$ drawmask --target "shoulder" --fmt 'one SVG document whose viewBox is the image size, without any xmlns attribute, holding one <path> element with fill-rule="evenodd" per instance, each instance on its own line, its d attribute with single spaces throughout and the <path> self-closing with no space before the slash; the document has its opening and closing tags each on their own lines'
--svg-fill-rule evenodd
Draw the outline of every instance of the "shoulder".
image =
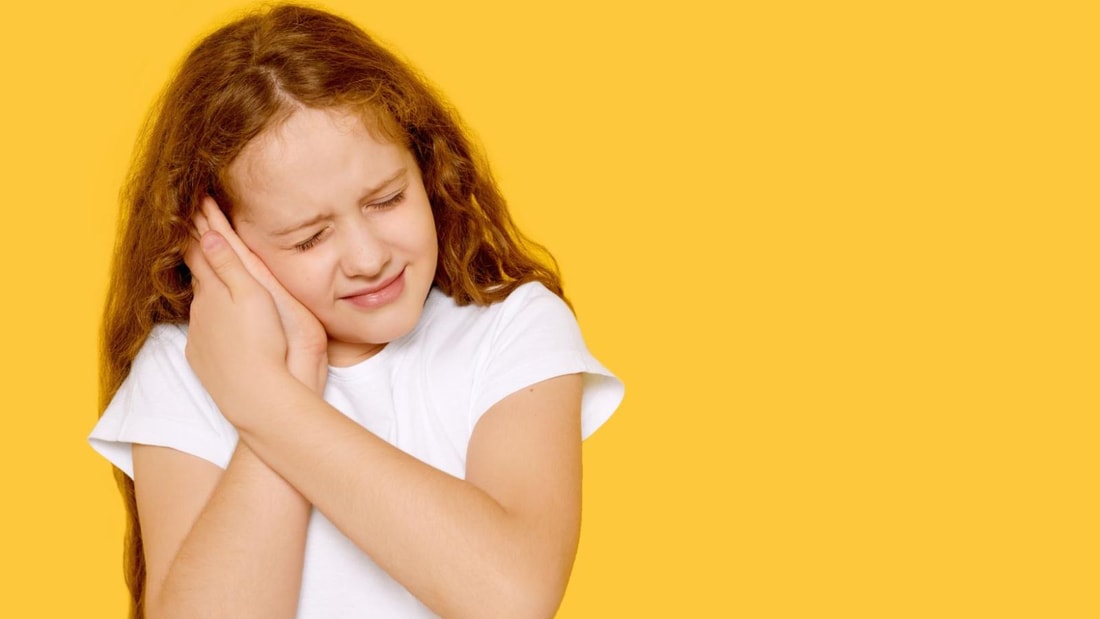
<svg viewBox="0 0 1100 619">
<path fill-rule="evenodd" d="M 167 348 L 182 350 L 186 345 L 188 330 L 188 323 L 157 323 L 151 331 L 142 349 L 148 348 L 153 349 Z"/>
<path fill-rule="evenodd" d="M 517 288 L 503 301 L 496 304 L 503 320 L 511 320 L 528 316 L 563 319 L 567 322 L 576 322 L 571 309 L 559 296 L 552 292 L 539 282 L 529 282 Z"/>
<path fill-rule="evenodd" d="M 488 350 L 489 365 L 496 367 L 496 371 L 510 372 L 520 366 L 543 365 L 552 357 L 575 357 L 587 352 L 578 324 L 570 308 L 563 300 L 540 283 L 532 282 L 518 287 L 505 300 L 491 306 L 488 312 L 490 321 L 485 344 Z"/>
<path fill-rule="evenodd" d="M 132 362 L 128 380 L 147 380 L 155 376 L 161 376 L 189 371 L 185 353 L 188 329 L 186 324 L 157 323 L 152 329 Z"/>
<path fill-rule="evenodd" d="M 444 296 L 446 306 L 442 312 L 467 325 L 475 324 L 490 328 L 505 328 L 511 323 L 516 320 L 541 318 L 563 320 L 570 323 L 575 321 L 572 311 L 560 297 L 548 289 L 540 282 L 528 282 L 516 288 L 505 299 L 486 306 L 458 306 L 448 297 Z"/>
<path fill-rule="evenodd" d="M 173 394 L 179 396 L 185 393 L 195 396 L 200 395 L 205 396 L 205 391 L 186 358 L 186 350 L 188 327 L 186 323 L 180 324 L 158 323 L 151 331 L 133 361 L 129 375 L 124 383 L 148 392 L 153 392 L 165 395 Z"/>
<path fill-rule="evenodd" d="M 537 281 L 520 286 L 498 305 L 494 324 L 496 337 L 493 345 L 498 348 L 511 346 L 523 342 L 541 342 L 578 348 L 584 348 L 579 326 L 572 311 L 565 301 Z"/>
<path fill-rule="evenodd" d="M 130 373 L 131 375 L 157 360 L 184 355 L 187 338 L 187 324 L 156 323 L 145 339 L 132 361 Z"/>
<path fill-rule="evenodd" d="M 186 360 L 187 324 L 157 324 L 148 335 L 131 364 L 130 371 L 109 403 L 89 438 L 93 447 L 130 476 L 134 473 L 130 445 L 136 443 L 170 447 L 206 459 L 222 468 L 226 468 L 237 438 L 236 431 L 221 414 Z"/>
<path fill-rule="evenodd" d="M 566 302 L 537 281 L 518 287 L 508 298 L 488 308 L 486 312 L 487 327 L 476 358 L 473 362 L 474 372 L 472 383 L 474 391 L 472 410 L 475 424 L 478 417 L 506 396 L 539 382 L 569 374 L 583 374 L 582 428 L 584 437 L 589 435 L 610 416 L 623 397 L 622 383 L 597 360 L 588 349 L 575 316 Z"/>
<path fill-rule="evenodd" d="M 513 290 L 507 298 L 487 306 L 459 306 L 449 297 L 438 290 L 433 290 L 425 310 L 425 316 L 411 339 L 419 351 L 429 351 L 457 353 L 467 357 L 497 354 L 501 350 L 524 342 L 531 343 L 546 338 L 560 341 L 565 338 L 579 344 L 581 335 L 572 311 L 563 300 L 537 281 L 532 281 Z"/>
<path fill-rule="evenodd" d="M 451 297 L 434 287 L 428 299 L 429 314 L 462 315 L 468 318 L 472 317 L 487 318 L 514 313 L 532 304 L 542 304 L 557 305 L 569 311 L 564 301 L 539 281 L 531 281 L 516 287 L 505 299 L 486 305 L 458 305 Z"/>
<path fill-rule="evenodd" d="M 529 282 L 518 287 L 503 300 L 485 306 L 473 305 L 458 306 L 454 300 L 437 289 L 433 290 L 427 301 L 424 318 L 413 339 L 430 346 L 452 346 L 456 341 L 477 342 L 484 346 L 492 346 L 498 335 L 516 330 L 524 331 L 540 325 L 544 328 L 575 328 L 576 322 L 572 312 L 563 300 L 539 282 Z"/>
</svg>

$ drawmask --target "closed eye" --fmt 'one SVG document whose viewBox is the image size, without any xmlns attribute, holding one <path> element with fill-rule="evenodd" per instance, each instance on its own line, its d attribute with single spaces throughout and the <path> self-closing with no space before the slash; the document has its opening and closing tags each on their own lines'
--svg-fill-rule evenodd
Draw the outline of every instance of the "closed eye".
<svg viewBox="0 0 1100 619">
<path fill-rule="evenodd" d="M 396 206 L 401 203 L 406 199 L 406 191 L 403 190 L 393 196 L 381 202 L 369 204 L 366 207 L 378 210 L 384 210 Z M 306 240 L 293 246 L 294 250 L 301 252 L 305 251 L 315 246 L 321 239 L 327 228 L 318 232 Z"/>
<path fill-rule="evenodd" d="M 386 200 L 381 202 L 369 204 L 368 207 L 376 209 L 383 209 L 395 206 L 405 200 L 406 194 L 405 190 L 403 190 Z"/>
<path fill-rule="evenodd" d="M 294 245 L 294 250 L 301 252 L 309 249 L 316 245 L 327 228 L 318 232 L 303 242 Z"/>
</svg>

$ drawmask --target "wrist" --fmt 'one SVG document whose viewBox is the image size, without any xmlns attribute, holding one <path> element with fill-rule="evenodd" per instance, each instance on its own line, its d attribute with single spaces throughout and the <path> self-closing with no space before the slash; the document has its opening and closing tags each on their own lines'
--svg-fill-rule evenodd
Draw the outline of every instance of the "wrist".
<svg viewBox="0 0 1100 619">
<path fill-rule="evenodd" d="M 248 365 L 248 370 L 239 374 L 227 388 L 223 389 L 214 397 L 215 401 L 225 418 L 237 428 L 250 427 L 263 418 L 265 408 L 278 401 L 278 394 L 285 391 L 288 384 L 297 382 L 284 364 L 271 364 L 263 363 Z"/>
<path fill-rule="evenodd" d="M 328 372 L 327 356 L 301 355 L 290 353 L 287 357 L 287 369 L 293 377 L 315 393 L 323 394 Z"/>
</svg>

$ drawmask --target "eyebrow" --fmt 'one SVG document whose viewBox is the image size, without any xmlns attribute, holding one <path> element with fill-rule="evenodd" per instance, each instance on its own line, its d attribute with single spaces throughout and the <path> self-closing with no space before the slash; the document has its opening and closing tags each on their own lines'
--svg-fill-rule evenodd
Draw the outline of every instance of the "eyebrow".
<svg viewBox="0 0 1100 619">
<path fill-rule="evenodd" d="M 316 224 L 328 218 L 328 214 L 320 213 L 309 219 L 269 233 L 276 237 L 282 237 Z M 359 199 L 360 203 L 370 198 L 395 181 L 403 176 L 407 173 L 407 168 L 403 166 L 390 176 L 374 186 L 367 189 Z"/>
</svg>

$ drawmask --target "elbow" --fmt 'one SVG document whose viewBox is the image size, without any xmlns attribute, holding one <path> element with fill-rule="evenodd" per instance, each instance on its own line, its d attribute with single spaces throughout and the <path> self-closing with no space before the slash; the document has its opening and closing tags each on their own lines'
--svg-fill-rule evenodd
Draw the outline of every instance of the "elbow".
<svg viewBox="0 0 1100 619">
<path fill-rule="evenodd" d="M 551 536 L 536 536 L 544 543 L 526 547 L 519 553 L 525 560 L 512 564 L 512 569 L 502 576 L 499 614 L 493 616 L 529 619 L 553 619 L 561 604 L 571 575 L 580 536 L 575 534 L 562 538 Z"/>
<path fill-rule="evenodd" d="M 450 597 L 448 601 L 438 605 L 427 603 L 434 612 L 452 619 L 552 619 L 560 606 L 568 579 L 568 571 L 562 578 L 559 572 L 550 575 L 546 569 L 534 570 L 516 569 L 509 571 L 489 570 L 496 573 L 487 578 L 484 571 L 477 587 L 464 589 L 463 595 Z"/>
<path fill-rule="evenodd" d="M 513 612 L 508 616 L 534 619 L 552 619 L 556 614 L 564 596 L 564 585 L 559 588 L 555 587 L 551 588 L 544 585 L 537 588 L 531 587 L 521 594 L 522 599 L 514 605 Z"/>
<path fill-rule="evenodd" d="M 545 587 L 540 589 L 516 587 L 511 589 L 508 585 L 503 585 L 497 594 L 488 599 L 484 599 L 466 612 L 456 613 L 455 617 L 462 617 L 484 619 L 552 619 L 559 608 L 564 592 L 548 592 Z"/>
<path fill-rule="evenodd" d="M 495 547 L 496 553 L 481 555 L 482 560 L 468 563 L 466 567 L 471 570 L 455 581 L 464 583 L 458 590 L 460 594 L 450 598 L 450 607 L 437 610 L 442 616 L 466 619 L 553 619 L 562 602 L 575 560 L 579 539 L 579 527 L 573 527 L 572 533 L 558 535 L 542 529 L 519 526 L 508 542 Z"/>
<path fill-rule="evenodd" d="M 480 608 L 471 616 L 484 617 L 495 617 L 515 619 L 553 619 L 563 599 L 569 577 L 571 562 L 565 566 L 540 565 L 537 569 L 519 570 L 502 577 L 497 587 L 498 594 L 484 607 Z"/>
</svg>

